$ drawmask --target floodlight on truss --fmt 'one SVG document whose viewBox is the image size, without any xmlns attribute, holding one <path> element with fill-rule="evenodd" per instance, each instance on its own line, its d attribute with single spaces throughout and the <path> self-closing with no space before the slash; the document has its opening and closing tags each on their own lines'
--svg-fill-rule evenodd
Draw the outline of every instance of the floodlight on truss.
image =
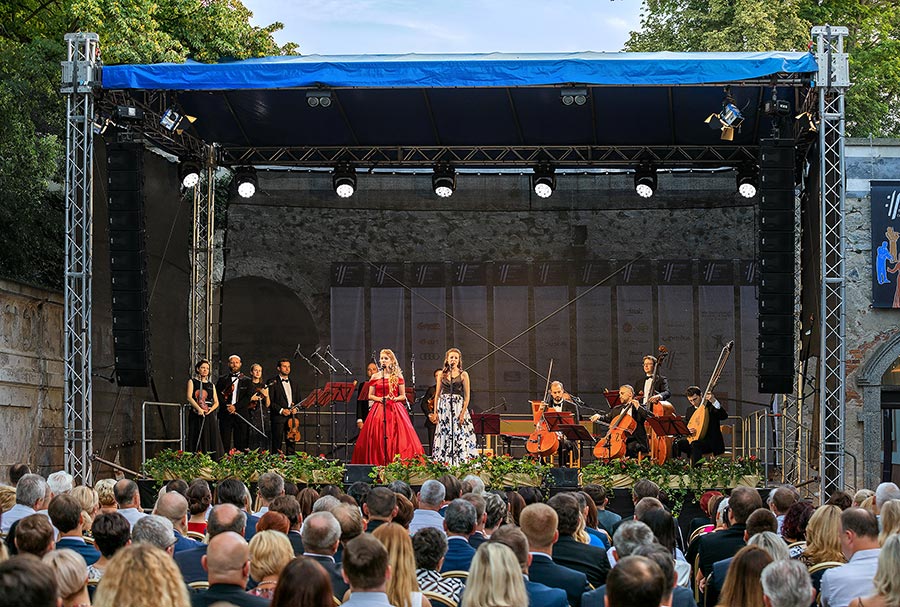
<svg viewBox="0 0 900 607">
<path fill-rule="evenodd" d="M 254 196 L 258 188 L 258 183 L 256 171 L 252 166 L 243 166 L 235 169 L 234 176 L 238 195 L 243 198 L 250 198 Z"/>
<path fill-rule="evenodd" d="M 755 165 L 746 165 L 738 168 L 736 176 L 736 183 L 739 194 L 745 198 L 752 198 L 756 196 L 758 189 L 758 167 Z"/>
<path fill-rule="evenodd" d="M 187 188 L 192 188 L 199 184 L 200 180 L 201 164 L 195 158 L 189 157 L 180 163 L 179 170 L 179 174 L 182 187 Z"/>
<path fill-rule="evenodd" d="M 440 164 L 435 167 L 432 179 L 433 192 L 439 197 L 444 198 L 448 198 L 453 195 L 456 187 L 456 173 L 453 167 L 448 164 Z"/>
<path fill-rule="evenodd" d="M 743 121 L 744 117 L 731 94 L 730 87 L 726 87 L 721 110 L 717 113 L 710 114 L 704 122 L 713 130 L 720 130 L 721 134 L 720 139 L 727 141 L 732 141 L 734 136 L 734 131 L 739 128 Z"/>
<path fill-rule="evenodd" d="M 357 182 L 355 169 L 350 164 L 341 164 L 335 168 L 333 176 L 333 187 L 336 194 L 342 198 L 350 198 L 355 193 Z"/>
<path fill-rule="evenodd" d="M 642 198 L 651 198 L 654 194 L 657 188 L 657 173 L 656 168 L 646 163 L 641 165 L 636 169 L 634 177 L 635 192 Z"/>
<path fill-rule="evenodd" d="M 553 193 L 556 186 L 556 182 L 554 168 L 548 164 L 542 164 L 534 168 L 534 173 L 531 177 L 531 183 L 534 193 L 541 198 L 549 198 Z"/>
<path fill-rule="evenodd" d="M 184 130 L 180 128 L 185 120 L 186 120 L 190 123 L 196 122 L 197 118 L 193 116 L 182 114 L 174 109 L 170 108 L 165 110 L 159 124 L 169 132 L 175 132 L 179 134 Z"/>
</svg>

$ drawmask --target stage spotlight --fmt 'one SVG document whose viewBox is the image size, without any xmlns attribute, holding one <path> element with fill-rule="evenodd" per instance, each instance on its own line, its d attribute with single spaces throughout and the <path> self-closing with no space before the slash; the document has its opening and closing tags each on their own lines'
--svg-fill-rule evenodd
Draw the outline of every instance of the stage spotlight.
<svg viewBox="0 0 900 607">
<path fill-rule="evenodd" d="M 639 166 L 635 172 L 634 178 L 635 190 L 638 195 L 643 198 L 649 198 L 653 196 L 657 186 L 657 178 L 656 169 L 649 165 L 645 164 Z"/>
<path fill-rule="evenodd" d="M 357 182 L 355 170 L 349 165 L 339 165 L 335 170 L 333 176 L 333 186 L 336 194 L 342 198 L 350 198 L 355 192 Z"/>
<path fill-rule="evenodd" d="M 258 183 L 255 169 L 249 166 L 235 168 L 234 175 L 238 194 L 243 198 L 250 198 L 254 196 L 258 187 Z"/>
<path fill-rule="evenodd" d="M 734 131 L 739 128 L 742 123 L 744 118 L 733 97 L 731 96 L 730 87 L 726 87 L 721 109 L 719 113 L 710 114 L 704 122 L 712 129 L 721 131 L 721 140 L 732 141 L 734 136 Z"/>
<path fill-rule="evenodd" d="M 555 189 L 555 178 L 554 169 L 548 165 L 542 165 L 534 168 L 534 173 L 531 177 L 531 182 L 533 190 L 538 197 L 543 198 L 549 198 Z"/>
<path fill-rule="evenodd" d="M 133 120 L 138 121 L 143 119 L 144 113 L 142 109 L 135 107 L 118 105 L 120 106 L 116 106 L 115 115 L 117 118 L 125 120 Z"/>
<path fill-rule="evenodd" d="M 201 165 L 196 159 L 188 158 L 180 163 L 179 172 L 181 183 L 184 188 L 192 188 L 199 184 L 200 178 Z"/>
<path fill-rule="evenodd" d="M 438 197 L 447 198 L 453 195 L 456 185 L 456 173 L 452 166 L 446 165 L 439 165 L 435 167 L 432 182 L 434 192 Z"/>
<path fill-rule="evenodd" d="M 182 114 L 171 108 L 167 108 L 160 120 L 160 125 L 169 132 L 176 132 L 179 134 L 183 131 L 180 127 L 185 119 L 192 124 L 196 119 L 196 117 Z"/>
<path fill-rule="evenodd" d="M 562 105 L 570 106 L 574 104 L 580 106 L 585 104 L 587 100 L 587 96 L 588 92 L 586 88 L 563 88 L 560 92 Z"/>
<path fill-rule="evenodd" d="M 311 107 L 316 108 L 314 107 L 328 108 L 332 104 L 331 93 L 330 91 L 307 91 L 306 96 L 307 104 Z"/>
<path fill-rule="evenodd" d="M 758 168 L 754 165 L 747 165 L 738 168 L 736 178 L 738 191 L 741 196 L 748 199 L 756 196 L 758 188 Z"/>
</svg>

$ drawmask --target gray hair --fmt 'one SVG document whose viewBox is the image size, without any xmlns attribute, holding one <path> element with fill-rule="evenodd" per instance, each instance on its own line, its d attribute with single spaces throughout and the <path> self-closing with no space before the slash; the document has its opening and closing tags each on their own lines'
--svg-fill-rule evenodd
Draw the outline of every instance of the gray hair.
<svg viewBox="0 0 900 607">
<path fill-rule="evenodd" d="M 649 526 L 640 521 L 634 520 L 624 520 L 617 529 L 613 537 L 613 544 L 616 550 L 617 559 L 620 560 L 625 557 L 632 555 L 638 546 L 644 546 L 654 543 L 654 536 L 652 531 Z"/>
<path fill-rule="evenodd" d="M 16 503 L 24 506 L 33 507 L 35 503 L 45 498 L 49 488 L 47 482 L 39 475 L 33 473 L 24 475 L 19 481 L 16 487 Z"/>
<path fill-rule="evenodd" d="M 486 492 L 483 496 L 485 500 L 485 511 L 487 514 L 487 519 L 484 526 L 489 530 L 497 526 L 505 517 L 508 511 L 508 507 L 501 497 L 497 494 L 492 492 Z"/>
<path fill-rule="evenodd" d="M 812 602 L 813 588 L 809 574 L 805 565 L 800 561 L 788 559 L 774 560 L 762 570 L 761 581 L 764 595 L 768 597 L 771 602 L 772 607 L 806 607 Z"/>
<path fill-rule="evenodd" d="M 329 495 L 325 495 L 314 501 L 312 512 L 330 512 L 342 503 L 336 497 Z"/>
<path fill-rule="evenodd" d="M 280 495 L 284 493 L 284 478 L 275 472 L 267 472 L 259 476 L 257 487 L 258 492 L 264 500 L 271 501 Z"/>
<path fill-rule="evenodd" d="M 475 506 L 466 500 L 460 498 L 452 501 L 447 507 L 444 520 L 448 533 L 467 534 L 471 534 L 476 526 L 477 520 L 477 514 Z"/>
<path fill-rule="evenodd" d="M 137 520 L 132 529 L 132 541 L 135 543 L 146 543 L 155 546 L 164 550 L 176 542 L 174 534 L 172 522 L 168 519 L 157 515 L 148 515 Z"/>
<path fill-rule="evenodd" d="M 485 484 L 483 480 L 478 476 L 470 474 L 466 476 L 462 479 L 463 484 L 467 482 L 471 484 L 472 488 L 471 493 L 479 495 L 483 495 L 485 488 Z"/>
<path fill-rule="evenodd" d="M 340 539 L 341 535 L 341 528 L 339 522 L 329 511 L 312 512 L 302 523 L 301 534 L 304 547 L 311 552 L 322 553 L 329 552 Z"/>
<path fill-rule="evenodd" d="M 878 485 L 875 491 L 875 502 L 878 509 L 880 510 L 884 503 L 892 499 L 900 499 L 900 489 L 894 482 L 886 482 Z"/>
<path fill-rule="evenodd" d="M 773 560 L 782 560 L 790 558 L 789 551 L 785 542 L 782 537 L 770 531 L 764 531 L 754 535 L 747 541 L 747 545 L 753 545 L 762 549 L 768 553 Z"/>
<path fill-rule="evenodd" d="M 54 495 L 60 495 L 70 492 L 74 487 L 74 477 L 70 474 L 64 471 L 58 471 L 48 475 L 47 482 Z"/>
<path fill-rule="evenodd" d="M 419 502 L 422 503 L 434 506 L 440 505 L 443 501 L 446 495 L 446 487 L 440 482 L 433 479 L 429 479 L 424 482 L 419 492 Z"/>
</svg>

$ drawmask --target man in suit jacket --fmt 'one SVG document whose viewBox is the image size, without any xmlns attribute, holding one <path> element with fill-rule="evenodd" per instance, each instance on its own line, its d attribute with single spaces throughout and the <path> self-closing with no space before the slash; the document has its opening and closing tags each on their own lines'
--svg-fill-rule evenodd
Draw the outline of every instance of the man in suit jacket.
<svg viewBox="0 0 900 607">
<path fill-rule="evenodd" d="M 472 504 L 476 510 L 476 525 L 474 531 L 468 540 L 470 545 L 477 550 L 478 547 L 488 539 L 485 533 L 486 511 L 486 503 L 483 496 L 473 493 L 468 493 L 463 495 L 461 499 L 465 500 Z"/>
<path fill-rule="evenodd" d="M 574 537 L 580 518 L 579 502 L 571 493 L 558 493 L 549 500 L 548 505 L 556 512 L 558 519 L 558 541 L 553 545 L 552 554 L 553 561 L 560 565 L 585 573 L 589 582 L 596 588 L 605 583 L 610 566 L 606 551 L 601 548 L 578 542 Z"/>
<path fill-rule="evenodd" d="M 185 537 L 189 515 L 188 502 L 179 492 L 171 491 L 159 497 L 155 506 L 153 513 L 169 520 L 172 524 L 175 538 L 174 553 L 177 553 L 202 547 L 202 542 Z"/>
<path fill-rule="evenodd" d="M 362 511 L 367 520 L 366 533 L 372 533 L 381 525 L 392 522 L 399 510 L 395 493 L 386 487 L 374 487 L 366 497 L 366 500 L 362 507 Z"/>
<path fill-rule="evenodd" d="M 301 533 L 305 549 L 304 556 L 312 558 L 320 563 L 330 575 L 332 581 L 333 595 L 341 600 L 349 587 L 343 578 L 340 565 L 336 564 L 334 556 L 340 543 L 341 529 L 337 519 L 329 512 L 324 512 L 311 513 L 303 522 Z"/>
<path fill-rule="evenodd" d="M 661 400 L 667 400 L 671 397 L 671 393 L 669 389 L 667 378 L 658 374 L 655 380 L 651 383 L 651 379 L 657 364 L 657 358 L 650 355 L 645 355 L 642 361 L 643 369 L 644 373 L 641 377 L 633 386 L 636 396 L 640 393 L 644 392 L 639 399 L 642 404 L 647 405 L 652 404 Z"/>
<path fill-rule="evenodd" d="M 210 539 L 207 554 L 202 557 L 202 566 L 208 572 L 209 588 L 206 592 L 193 593 L 191 597 L 191 607 L 207 607 L 220 602 L 229 603 L 239 607 L 267 607 L 271 601 L 246 593 L 246 586 L 250 575 L 249 556 L 249 546 L 242 536 L 233 532 L 223 532 Z"/>
<path fill-rule="evenodd" d="M 521 566 L 529 599 L 529 607 L 568 607 L 568 601 L 565 590 L 559 588 L 553 588 L 529 579 L 529 568 L 533 558 L 529 551 L 528 541 L 521 529 L 508 525 L 500 528 L 492 535 L 490 541 L 504 544 L 512 550 Z"/>
<path fill-rule="evenodd" d="M 582 572 L 567 568 L 554 562 L 551 556 L 553 547 L 559 536 L 558 529 L 558 516 L 552 507 L 541 503 L 533 503 L 523 509 L 520 515 L 520 527 L 528 541 L 531 558 L 529 569 L 529 580 L 554 588 L 563 589 L 566 593 L 569 603 L 573 607 L 581 607 L 581 597 L 589 588 L 586 575 Z"/>
<path fill-rule="evenodd" d="M 66 494 L 56 496 L 51 502 L 48 511 L 52 524 L 59 532 L 59 538 L 56 544 L 56 549 L 69 549 L 75 551 L 83 557 L 87 565 L 93 565 L 100 557 L 100 552 L 92 545 L 87 544 L 83 537 L 83 527 L 84 517 L 80 503 L 73 496 Z"/>
<path fill-rule="evenodd" d="M 231 504 L 222 504 L 214 507 L 209 515 L 207 523 L 207 531 L 211 542 L 213 538 L 220 534 L 227 532 L 236 533 L 243 536 L 245 528 L 246 516 L 243 511 Z M 186 583 L 201 581 L 207 581 L 207 571 L 202 565 L 203 558 L 207 555 L 208 545 L 203 543 L 200 547 L 175 554 L 174 559 L 179 568 Z"/>
<path fill-rule="evenodd" d="M 256 533 L 256 526 L 260 518 L 250 513 L 250 494 L 248 488 L 242 481 L 235 479 L 226 479 L 219 483 L 216 489 L 216 504 L 231 504 L 245 512 L 246 518 L 245 539 L 249 542 Z"/>
<path fill-rule="evenodd" d="M 284 358 L 278 361 L 278 375 L 267 382 L 272 384 L 270 391 L 270 405 L 269 409 L 271 433 L 271 452 L 276 453 L 284 447 L 283 452 L 289 455 L 296 454 L 296 447 L 294 443 L 288 440 L 286 435 L 287 427 L 287 421 L 290 417 L 292 408 L 303 399 L 299 384 L 294 380 L 290 378 L 291 364 L 289 359 Z"/>
<path fill-rule="evenodd" d="M 302 539 L 301 531 L 302 517 L 299 503 L 295 497 L 291 495 L 282 495 L 273 499 L 269 505 L 269 510 L 283 514 L 288 518 L 290 526 L 288 537 L 291 543 L 295 556 L 302 555 L 305 550 Z"/>
<path fill-rule="evenodd" d="M 454 500 L 448 505 L 444 519 L 444 529 L 447 534 L 448 548 L 441 572 L 454 571 L 468 571 L 476 550 L 469 543 L 469 538 L 474 531 L 477 520 L 475 507 L 467 501 L 460 498 Z"/>
<path fill-rule="evenodd" d="M 584 594 L 582 607 L 621 607 L 625 605 L 655 606 L 662 605 L 672 605 L 673 596 L 668 587 L 664 572 L 655 560 L 642 556 L 635 555 L 622 558 L 608 575 L 608 584 Z M 608 589 L 610 596 L 606 597 Z"/>
<path fill-rule="evenodd" d="M 689 423 L 693 416 L 698 414 L 702 406 L 708 418 L 708 423 L 706 433 L 703 437 L 691 442 L 686 439 L 680 439 L 677 450 L 681 452 L 690 454 L 691 464 L 695 465 L 706 454 L 718 455 L 724 453 L 725 449 L 724 440 L 721 430 L 721 421 L 728 419 L 728 413 L 711 392 L 704 400 L 701 396 L 702 390 L 697 386 L 689 386 L 686 391 L 686 396 L 690 404 L 685 413 L 685 424 Z"/>
<path fill-rule="evenodd" d="M 389 575 L 388 566 L 388 554 L 382 543 L 370 535 L 365 533 L 346 543 L 342 574 L 345 581 L 350 586 L 351 596 L 343 605 L 350 607 L 391 607 L 386 592 L 386 583 Z"/>
<path fill-rule="evenodd" d="M 250 379 L 241 372 L 241 357 L 233 353 L 228 359 L 229 373 L 220 377 L 216 383 L 216 388 L 220 405 L 218 420 L 220 434 L 225 452 L 229 451 L 232 447 L 241 450 L 248 448 L 250 428 L 245 421 L 239 418 L 238 414 L 246 419 L 248 415 L 249 397 L 245 398 L 250 387 Z"/>
</svg>

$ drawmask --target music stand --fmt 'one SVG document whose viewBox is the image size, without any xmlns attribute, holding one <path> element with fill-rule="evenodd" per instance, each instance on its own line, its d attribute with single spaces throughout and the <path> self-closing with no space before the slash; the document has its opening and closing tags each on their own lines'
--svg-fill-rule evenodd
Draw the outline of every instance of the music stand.
<svg viewBox="0 0 900 607">
<path fill-rule="evenodd" d="M 550 409 L 549 409 L 543 413 L 548 425 L 548 430 L 556 432 L 560 430 L 558 426 L 565 424 L 567 425 L 575 423 L 573 415 L 571 412 L 565 411 L 560 412 Z"/>
<path fill-rule="evenodd" d="M 677 415 L 668 415 L 647 418 L 647 422 L 657 435 L 674 437 L 681 436 L 690 436 L 690 431 L 685 423 L 683 418 Z"/>
<path fill-rule="evenodd" d="M 611 409 L 618 405 L 622 404 L 620 400 L 618 390 L 605 390 L 603 393 L 604 398 L 606 399 Z"/>
<path fill-rule="evenodd" d="M 353 394 L 357 384 L 356 380 L 351 382 L 330 382 L 326 383 L 325 387 L 318 391 L 318 397 L 315 403 L 316 406 L 323 407 L 335 403 L 348 402 Z"/>
<path fill-rule="evenodd" d="M 472 413 L 471 416 L 474 428 L 474 433 L 482 438 L 482 453 L 485 449 L 485 441 L 486 435 L 500 435 L 500 414 Z"/>
</svg>

